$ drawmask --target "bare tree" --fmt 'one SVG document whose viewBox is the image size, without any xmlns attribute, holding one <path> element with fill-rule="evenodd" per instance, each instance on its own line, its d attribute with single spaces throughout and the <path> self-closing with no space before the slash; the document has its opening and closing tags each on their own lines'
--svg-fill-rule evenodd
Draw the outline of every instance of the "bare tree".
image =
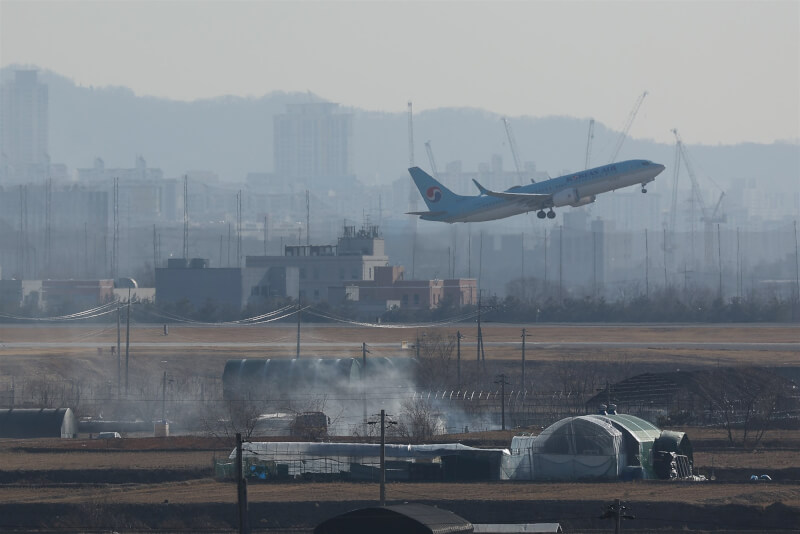
<svg viewBox="0 0 800 534">
<path fill-rule="evenodd" d="M 756 369 L 741 370 L 737 369 L 717 369 L 706 382 L 706 397 L 713 412 L 721 422 L 727 433 L 729 443 L 734 446 L 753 449 L 759 445 L 775 416 L 779 400 L 783 392 L 783 385 L 779 378 L 768 372 Z"/>
<path fill-rule="evenodd" d="M 419 362 L 418 383 L 422 389 L 436 389 L 450 385 L 455 378 L 454 361 L 454 353 L 457 340 L 455 335 L 447 335 L 439 331 L 433 331 L 428 333 L 419 340 Z"/>
<path fill-rule="evenodd" d="M 431 403 L 420 397 L 403 401 L 402 409 L 396 431 L 398 435 L 406 439 L 411 443 L 420 443 L 431 440 L 435 436 L 442 433 L 442 422 Z"/>
</svg>

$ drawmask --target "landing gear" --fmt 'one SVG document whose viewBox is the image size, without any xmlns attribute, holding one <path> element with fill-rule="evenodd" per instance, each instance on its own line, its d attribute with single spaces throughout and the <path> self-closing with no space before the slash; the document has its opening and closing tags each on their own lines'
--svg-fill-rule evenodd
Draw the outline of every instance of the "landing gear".
<svg viewBox="0 0 800 534">
<path fill-rule="evenodd" d="M 541 210 L 537 212 L 537 216 L 539 219 L 543 219 L 547 216 L 546 215 L 545 211 Z"/>
<path fill-rule="evenodd" d="M 646 184 L 642 184 L 641 193 L 647 193 Z"/>
<path fill-rule="evenodd" d="M 551 209 L 546 213 L 547 218 L 552 219 L 554 219 L 556 216 L 555 212 Z"/>
</svg>

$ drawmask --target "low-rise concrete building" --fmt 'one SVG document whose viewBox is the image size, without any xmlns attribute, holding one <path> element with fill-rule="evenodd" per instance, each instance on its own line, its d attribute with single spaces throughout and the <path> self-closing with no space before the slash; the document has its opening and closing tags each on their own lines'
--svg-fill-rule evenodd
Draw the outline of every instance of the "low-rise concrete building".
<svg viewBox="0 0 800 534">
<path fill-rule="evenodd" d="M 385 253 L 384 242 L 377 226 L 364 227 L 357 231 L 355 226 L 345 226 L 343 232 L 336 245 L 294 245 L 284 246 L 284 256 L 246 256 L 246 270 L 254 273 L 246 275 L 251 280 L 274 268 L 297 269 L 299 286 L 298 293 L 288 294 L 311 302 L 330 301 L 329 288 L 342 287 L 354 282 L 374 279 L 376 268 L 388 266 L 388 257 Z"/>
<path fill-rule="evenodd" d="M 403 266 L 383 266 L 374 268 L 372 280 L 353 282 L 344 287 L 329 288 L 333 305 L 346 301 L 356 302 L 363 312 L 381 312 L 395 307 L 413 309 L 431 309 L 440 306 L 447 300 L 458 306 L 476 305 L 477 301 L 477 287 L 475 279 L 427 280 L 405 280 Z"/>
</svg>

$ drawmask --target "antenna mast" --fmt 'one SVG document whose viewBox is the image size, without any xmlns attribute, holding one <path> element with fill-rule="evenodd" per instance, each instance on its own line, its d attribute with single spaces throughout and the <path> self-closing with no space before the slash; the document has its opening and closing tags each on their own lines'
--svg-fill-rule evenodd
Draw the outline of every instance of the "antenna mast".
<svg viewBox="0 0 800 534">
<path fill-rule="evenodd" d="M 306 210 L 306 245 L 310 245 L 310 209 L 309 190 L 306 190 L 305 194 Z"/>
<path fill-rule="evenodd" d="M 183 242 L 183 257 L 188 260 L 189 256 L 188 245 L 188 232 L 189 226 L 188 203 L 188 175 L 184 175 L 183 194 L 184 215 Z"/>
</svg>

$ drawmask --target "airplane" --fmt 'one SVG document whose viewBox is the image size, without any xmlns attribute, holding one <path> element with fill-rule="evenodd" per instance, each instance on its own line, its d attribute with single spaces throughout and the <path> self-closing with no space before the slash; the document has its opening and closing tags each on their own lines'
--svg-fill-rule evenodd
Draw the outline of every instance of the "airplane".
<svg viewBox="0 0 800 534">
<path fill-rule="evenodd" d="M 647 160 L 630 160 L 610 164 L 522 186 L 515 186 L 503 192 L 489 190 L 473 179 L 480 193 L 475 196 L 457 195 L 418 167 L 412 167 L 408 170 L 430 211 L 407 213 L 418 216 L 422 220 L 452 223 L 461 222 L 479 222 L 500 219 L 536 210 L 538 218 L 555 218 L 554 207 L 570 206 L 575 207 L 593 203 L 599 194 L 641 183 L 642 194 L 647 192 L 646 185 L 665 169 L 664 165 Z"/>
</svg>

